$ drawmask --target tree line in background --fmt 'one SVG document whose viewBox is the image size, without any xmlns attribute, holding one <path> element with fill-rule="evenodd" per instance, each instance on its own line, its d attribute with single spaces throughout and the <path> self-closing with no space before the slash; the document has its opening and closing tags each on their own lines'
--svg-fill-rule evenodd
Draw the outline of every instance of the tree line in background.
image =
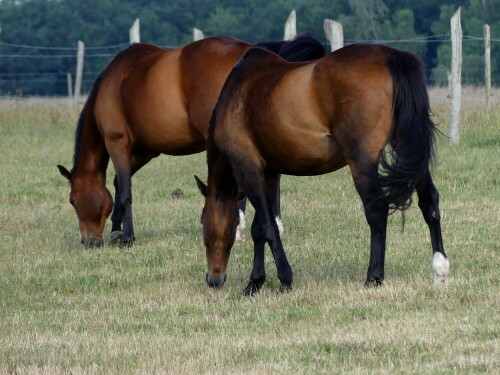
<svg viewBox="0 0 500 375">
<path fill-rule="evenodd" d="M 229 35 L 251 42 L 283 38 L 283 24 L 293 8 L 297 13 L 297 29 L 299 33 L 307 33 L 326 43 L 323 31 L 323 20 L 328 17 L 343 23 L 345 44 L 357 41 L 376 41 L 416 53 L 425 60 L 431 83 L 441 85 L 446 84 L 451 57 L 450 30 L 450 18 L 458 7 L 462 6 L 462 26 L 464 36 L 483 38 L 483 23 L 490 23 L 492 40 L 500 36 L 500 0 L 309 0 L 156 0 L 0 0 L 0 95 L 67 95 L 66 72 L 75 72 L 76 51 L 71 49 L 43 49 L 23 48 L 9 44 L 74 48 L 77 40 L 82 40 L 87 47 L 110 46 L 114 47 L 86 51 L 83 91 L 88 90 L 93 80 L 118 51 L 127 47 L 129 27 L 137 17 L 141 19 L 141 41 L 168 47 L 178 46 L 191 42 L 193 26 L 203 30 L 206 36 Z M 484 45 L 482 40 L 465 38 L 463 45 L 463 83 L 482 84 L 484 80 Z M 493 41 L 492 46 L 492 81 L 497 84 L 500 70 L 500 43 Z M 413 39 L 397 43 L 392 41 Z"/>
</svg>

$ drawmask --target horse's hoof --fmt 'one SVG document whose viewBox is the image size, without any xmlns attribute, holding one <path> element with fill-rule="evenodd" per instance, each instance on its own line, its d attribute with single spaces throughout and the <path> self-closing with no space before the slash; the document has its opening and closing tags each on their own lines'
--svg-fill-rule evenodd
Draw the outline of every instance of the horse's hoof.
<svg viewBox="0 0 500 375">
<path fill-rule="evenodd" d="M 100 247 L 104 245 L 104 242 L 102 238 L 96 238 L 92 237 L 82 242 L 86 248 L 95 248 Z"/>
<path fill-rule="evenodd" d="M 280 293 L 286 293 L 291 291 L 292 289 L 292 282 L 282 282 L 279 289 Z"/>
<path fill-rule="evenodd" d="M 449 260 L 441 253 L 437 252 L 434 254 L 432 266 L 434 273 L 434 285 L 446 285 L 448 281 L 449 267 Z"/>
<path fill-rule="evenodd" d="M 252 281 L 250 281 L 250 282 L 247 286 L 243 291 L 243 295 L 248 296 L 252 296 L 256 294 L 260 289 L 261 285 L 259 285 L 256 283 Z"/>
<path fill-rule="evenodd" d="M 382 285 L 383 281 L 383 279 L 378 277 L 371 277 L 366 280 L 364 286 L 367 287 L 377 287 Z"/>
<path fill-rule="evenodd" d="M 113 245 L 117 245 L 121 244 L 121 240 L 123 237 L 123 232 L 121 231 L 112 231 L 110 235 L 110 244 Z"/>
<path fill-rule="evenodd" d="M 121 242 L 121 246 L 124 247 L 128 247 L 132 246 L 135 240 L 135 237 L 133 236 L 129 238 L 122 238 Z"/>
</svg>

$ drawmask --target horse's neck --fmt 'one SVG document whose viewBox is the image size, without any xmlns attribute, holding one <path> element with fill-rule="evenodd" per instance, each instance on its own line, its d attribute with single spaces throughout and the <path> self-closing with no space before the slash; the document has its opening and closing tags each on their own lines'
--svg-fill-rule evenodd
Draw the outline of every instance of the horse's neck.
<svg viewBox="0 0 500 375">
<path fill-rule="evenodd" d="M 209 147 L 208 164 L 209 174 L 208 179 L 208 183 L 216 193 L 216 195 L 221 195 L 225 196 L 227 195 L 236 194 L 238 190 L 236 182 L 229 162 L 225 156 L 219 151 L 217 147 L 211 143 L 207 146 Z"/>
<path fill-rule="evenodd" d="M 76 145 L 78 152 L 75 151 L 74 170 L 75 173 L 80 174 L 94 175 L 105 178 L 109 157 L 105 147 L 104 141 L 98 131 L 94 121 L 85 121 L 81 135 L 77 138 L 78 145 Z"/>
</svg>

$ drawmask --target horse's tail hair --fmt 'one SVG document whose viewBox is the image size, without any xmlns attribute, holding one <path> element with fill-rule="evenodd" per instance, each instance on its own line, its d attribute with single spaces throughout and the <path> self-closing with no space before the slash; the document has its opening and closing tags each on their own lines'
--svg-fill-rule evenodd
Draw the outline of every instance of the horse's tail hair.
<svg viewBox="0 0 500 375">
<path fill-rule="evenodd" d="M 383 154 L 380 161 L 380 171 L 379 176 L 386 200 L 388 201 L 390 210 L 403 210 L 409 207 L 411 203 L 411 197 L 415 187 L 428 170 L 434 156 L 434 140 L 436 128 L 430 117 L 430 108 L 425 75 L 423 69 L 423 64 L 418 57 L 410 53 L 402 51 L 394 51 L 387 60 L 387 66 L 393 81 L 393 105 L 394 115 L 393 132 L 389 140 L 390 150 Z"/>
<path fill-rule="evenodd" d="M 83 132 L 84 126 L 87 116 L 89 109 L 93 110 L 93 105 L 95 101 L 99 86 L 103 73 L 101 73 L 95 80 L 92 86 L 87 99 L 83 108 L 79 116 L 75 133 L 75 141 L 73 161 L 73 166 L 72 173 L 74 172 L 76 167 L 78 158 L 80 153 L 80 142 Z"/>
</svg>

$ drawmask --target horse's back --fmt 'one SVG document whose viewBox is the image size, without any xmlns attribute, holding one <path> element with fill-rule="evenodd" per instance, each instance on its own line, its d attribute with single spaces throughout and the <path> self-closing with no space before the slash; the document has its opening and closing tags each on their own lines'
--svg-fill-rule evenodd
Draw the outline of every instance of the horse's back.
<svg viewBox="0 0 500 375">
<path fill-rule="evenodd" d="M 264 160 L 268 167 L 289 174 L 305 175 L 326 173 L 345 166 L 348 153 L 345 146 L 351 142 L 354 147 L 357 140 L 364 139 L 381 123 L 388 129 L 376 141 L 385 146 L 391 125 L 392 105 L 392 81 L 385 65 L 388 54 L 388 49 L 359 46 L 340 50 L 322 59 L 309 63 L 290 64 L 277 56 L 264 51 L 249 51 L 242 62 L 235 68 L 227 82 L 220 100 L 228 102 L 218 104 L 216 127 L 222 127 L 214 130 L 217 144 L 229 153 L 240 153 L 239 149 L 247 148 L 247 154 L 259 154 L 257 159 Z M 366 94 L 364 88 L 376 86 L 379 90 L 370 90 L 371 94 Z M 224 140 L 231 139 L 234 145 L 222 146 Z M 376 120 L 363 118 L 368 113 L 372 114 Z M 365 106 L 374 109 L 367 112 Z M 378 144 L 374 147 L 378 153 Z"/>
<path fill-rule="evenodd" d="M 214 107 L 217 101 L 218 96 L 232 68 L 241 57 L 244 52 L 251 46 L 249 43 L 230 37 L 221 36 L 206 39 L 187 45 L 183 48 L 181 56 L 183 71 L 182 83 L 184 93 L 189 99 L 186 105 L 187 110 L 190 120 L 202 133 L 206 139 L 207 135 L 209 122 Z"/>
<path fill-rule="evenodd" d="M 178 139 L 192 138 L 190 134 L 185 134 L 187 118 L 181 94 L 182 90 L 180 80 L 179 49 L 167 50 L 143 43 L 137 43 L 117 55 L 104 72 L 96 99 L 95 108 L 96 121 L 105 139 L 112 140 L 125 139 L 130 144 L 157 152 L 174 151 L 176 146 L 170 147 L 171 140 L 166 138 L 174 131 Z"/>
<path fill-rule="evenodd" d="M 218 37 L 205 39 L 173 50 L 166 50 L 144 43 L 135 44 L 118 55 L 104 72 L 96 102 L 96 118 L 103 135 L 110 139 L 125 138 L 137 147 L 168 154 L 188 154 L 205 149 L 205 141 L 210 115 L 224 81 L 232 67 L 247 47 L 247 43 L 227 37 Z"/>
</svg>

